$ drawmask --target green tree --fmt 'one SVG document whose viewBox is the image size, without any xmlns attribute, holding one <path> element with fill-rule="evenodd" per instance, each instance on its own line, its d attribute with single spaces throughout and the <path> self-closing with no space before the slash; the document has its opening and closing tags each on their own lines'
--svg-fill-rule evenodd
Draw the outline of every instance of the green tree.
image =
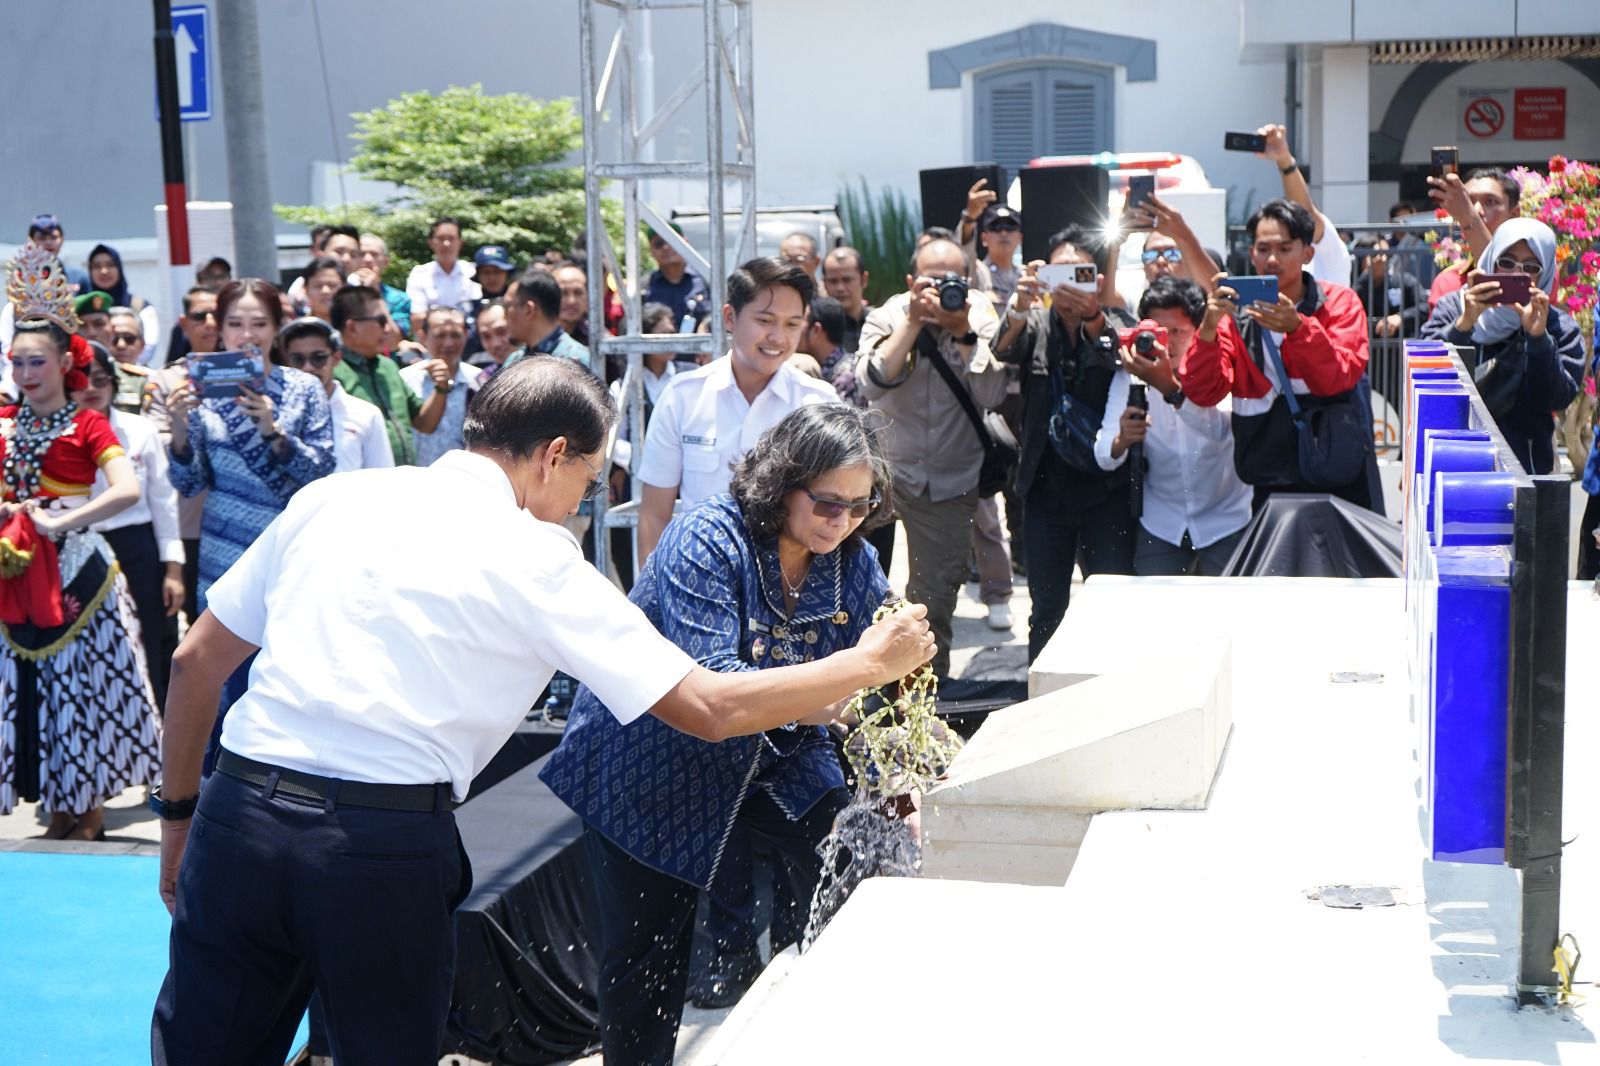
<svg viewBox="0 0 1600 1066">
<path fill-rule="evenodd" d="M 861 254 L 870 277 L 865 297 L 875 305 L 904 290 L 904 278 L 920 227 L 918 206 L 893 187 L 882 187 L 875 198 L 862 177 L 857 187 L 841 186 L 836 196 L 840 218 L 850 242 Z"/>
<path fill-rule="evenodd" d="M 440 215 L 459 218 L 468 250 L 484 244 L 504 244 L 521 263 L 552 249 L 568 250 L 585 223 L 582 169 L 564 164 L 582 145 L 582 124 L 569 99 L 541 101 L 522 94 L 486 95 L 478 85 L 449 87 L 441 93 L 409 92 L 382 108 L 354 115 L 359 146 L 350 163 L 355 173 L 400 185 L 402 194 L 386 202 L 329 207 L 279 205 L 276 212 L 286 220 L 310 226 L 322 223 L 347 223 L 384 238 L 392 257 L 385 281 L 401 286 L 411 267 L 432 257 L 426 243 L 428 224 Z M 614 241 L 621 238 L 621 212 L 608 201 L 601 208 Z"/>
</svg>

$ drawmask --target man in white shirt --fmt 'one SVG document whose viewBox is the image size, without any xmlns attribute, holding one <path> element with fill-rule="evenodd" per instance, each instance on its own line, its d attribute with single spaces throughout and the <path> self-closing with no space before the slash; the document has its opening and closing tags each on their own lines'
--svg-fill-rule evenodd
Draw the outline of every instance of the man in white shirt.
<svg viewBox="0 0 1600 1066">
<path fill-rule="evenodd" d="M 310 374 L 322 382 L 328 398 L 333 433 L 337 472 L 361 469 L 393 467 L 394 460 L 382 411 L 370 402 L 348 394 L 332 374 L 343 358 L 338 333 L 325 321 L 309 316 L 292 321 L 280 332 L 278 343 L 285 364 Z"/>
<path fill-rule="evenodd" d="M 1206 293 L 1190 279 L 1167 276 L 1156 279 L 1140 298 L 1139 314 L 1167 330 L 1167 344 L 1154 344 L 1147 355 L 1125 346 L 1122 365 L 1111 381 L 1102 425 L 1095 442 L 1096 461 L 1108 472 L 1127 462 L 1129 445 L 1142 444 L 1147 468 L 1143 475 L 1143 503 L 1134 555 L 1134 572 L 1142 577 L 1188 574 L 1218 576 L 1230 560 L 1252 516 L 1253 491 L 1236 474 L 1229 400 L 1209 409 L 1186 401 L 1174 370 L 1182 362 L 1206 313 Z M 1134 377 L 1147 386 L 1147 412 L 1127 403 Z"/>
<path fill-rule="evenodd" d="M 481 288 L 474 279 L 472 268 L 460 259 L 462 240 L 460 222 L 454 218 L 444 217 L 434 220 L 429 229 L 428 243 L 435 259 L 415 266 L 409 273 L 405 288 L 410 301 L 413 319 L 419 318 L 432 306 L 446 306 L 463 308 L 482 297 Z"/>
<path fill-rule="evenodd" d="M 706 670 L 669 642 L 591 565 L 559 521 L 604 484 L 598 473 L 616 411 L 601 381 L 570 360 L 531 358 L 496 375 L 480 394 L 467 423 L 466 448 L 429 467 L 400 467 L 325 479 L 304 488 L 208 594 L 208 606 L 176 654 L 163 740 L 164 778 L 151 803 L 162 819 L 161 895 L 174 914 L 168 971 L 155 1008 L 151 1055 L 156 1065 L 282 1062 L 314 987 L 322 1001 L 332 1044 L 343 1061 L 430 1065 L 437 1061 L 450 997 L 454 951 L 452 912 L 470 890 L 471 874 L 449 808 L 516 728 L 557 668 L 584 682 L 625 723 L 647 712 L 708 742 L 774 729 L 811 716 L 860 688 L 904 676 L 932 655 L 932 640 L 917 608 L 871 627 L 856 647 L 815 663 L 723 674 Z M 217 770 L 199 797 L 200 766 L 224 679 L 258 648 L 247 691 L 226 715 Z M 442 551 L 419 563 L 415 541 L 394 530 L 424 530 L 444 544 L 483 540 L 504 549 L 492 555 Z M 318 543 L 358 545 L 356 553 L 307 550 Z"/>
<path fill-rule="evenodd" d="M 721 309 L 730 344 L 728 356 L 674 378 L 654 408 L 641 457 L 635 457 L 633 471 L 643 484 L 638 533 L 638 561 L 641 567 L 660 538 L 679 499 L 690 505 L 727 490 L 733 467 L 765 431 L 802 404 L 838 402 L 834 388 L 787 365 L 803 334 L 815 283 L 800 265 L 777 258 L 757 258 L 747 262 L 727 278 L 727 304 Z"/>
<path fill-rule="evenodd" d="M 417 452 L 417 465 L 428 466 L 452 449 L 461 448 L 467 409 L 473 396 L 487 378 L 483 371 L 462 362 L 467 336 L 466 316 L 459 309 L 435 306 L 414 320 L 419 339 L 431 357 L 444 363 L 449 374 L 445 410 L 437 426 L 430 432 L 413 429 Z M 416 396 L 425 403 L 436 391 L 435 379 L 425 363 L 416 363 L 401 370 L 401 378 Z"/>
<path fill-rule="evenodd" d="M 1312 214 L 1315 225 L 1313 240 L 1314 256 L 1308 269 L 1315 279 L 1349 287 L 1353 284 L 1352 255 L 1341 239 L 1333 222 L 1316 207 L 1309 192 L 1309 187 L 1287 143 L 1285 126 L 1271 123 L 1256 132 L 1266 138 L 1266 150 L 1258 155 L 1271 161 L 1279 168 L 1284 197 L 1299 204 Z"/>
</svg>

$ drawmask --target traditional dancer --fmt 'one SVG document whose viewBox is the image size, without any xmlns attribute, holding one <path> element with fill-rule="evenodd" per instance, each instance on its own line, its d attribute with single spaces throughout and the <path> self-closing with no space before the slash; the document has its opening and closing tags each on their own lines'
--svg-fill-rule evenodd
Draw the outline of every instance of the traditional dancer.
<svg viewBox="0 0 1600 1066">
<path fill-rule="evenodd" d="M 87 527 L 133 506 L 140 496 L 137 475 L 105 416 L 70 403 L 68 392 L 83 387 L 91 349 L 76 333 L 71 284 L 58 260 L 41 248 L 29 244 L 9 266 L 8 292 L 18 320 L 10 357 L 22 402 L 0 408 L 0 624 L 0 813 L 9 813 L 18 798 L 37 800 L 52 817 L 46 838 L 104 839 L 102 802 L 129 786 L 152 783 L 158 752 L 156 715 L 134 606 L 107 541 Z M 88 499 L 98 470 L 109 485 L 95 500 Z"/>
</svg>

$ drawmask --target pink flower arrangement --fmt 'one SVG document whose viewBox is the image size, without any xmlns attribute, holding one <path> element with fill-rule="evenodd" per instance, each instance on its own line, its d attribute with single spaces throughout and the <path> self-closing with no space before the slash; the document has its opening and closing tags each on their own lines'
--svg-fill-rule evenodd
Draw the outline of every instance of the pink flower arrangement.
<svg viewBox="0 0 1600 1066">
<path fill-rule="evenodd" d="M 1600 275 L 1600 251 L 1593 246 L 1600 235 L 1600 169 L 1585 163 L 1556 156 L 1549 161 L 1549 175 L 1518 167 L 1509 173 L 1521 185 L 1520 214 L 1547 223 L 1557 236 L 1557 279 L 1552 301 L 1575 316 L 1586 335 L 1592 336 Z"/>
</svg>

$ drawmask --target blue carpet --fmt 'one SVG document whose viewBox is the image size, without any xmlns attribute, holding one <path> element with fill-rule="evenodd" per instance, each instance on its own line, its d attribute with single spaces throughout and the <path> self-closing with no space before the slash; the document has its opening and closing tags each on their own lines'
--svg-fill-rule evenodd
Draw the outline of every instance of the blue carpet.
<svg viewBox="0 0 1600 1066">
<path fill-rule="evenodd" d="M 167 967 L 170 919 L 157 893 L 158 858 L 141 856 L 74 855 L 0 852 L 0 1060 L 7 1064 L 60 1064 L 64 1066 L 127 1066 L 149 1061 L 151 1012 Z M 297 1048 L 306 1037 L 303 1023 Z"/>
</svg>

